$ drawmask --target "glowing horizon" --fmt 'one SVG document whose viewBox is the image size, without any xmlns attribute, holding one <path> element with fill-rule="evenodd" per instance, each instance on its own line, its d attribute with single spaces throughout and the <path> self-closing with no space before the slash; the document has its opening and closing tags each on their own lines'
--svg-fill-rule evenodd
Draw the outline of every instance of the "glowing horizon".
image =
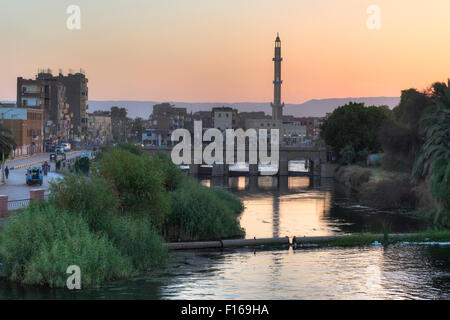
<svg viewBox="0 0 450 320">
<path fill-rule="evenodd" d="M 135 0 L 123 1 L 63 1 L 47 0 L 23 4 L 1 0 L 0 21 L 0 33 L 2 39 L 0 85 L 0 100 L 16 100 L 16 77 L 34 78 L 39 68 L 50 68 L 57 74 L 59 67 L 64 70 L 84 68 L 89 81 L 89 100 L 181 101 L 186 102 L 270 102 L 273 98 L 273 47 L 277 31 L 282 41 L 282 100 L 286 103 L 301 103 L 310 99 L 359 97 L 399 96 L 401 90 L 411 88 L 424 89 L 436 81 L 446 81 L 450 76 L 450 28 L 450 1 L 436 0 L 425 5 L 419 0 L 344 0 L 299 1 L 295 0 L 234 0 L 220 1 L 192 0 L 188 2 L 180 0 L 154 1 Z M 81 30 L 66 29 L 66 9 L 71 3 L 81 7 Z M 365 24 L 369 16 L 366 9 L 374 3 L 381 8 L 381 30 L 369 30 Z"/>
</svg>

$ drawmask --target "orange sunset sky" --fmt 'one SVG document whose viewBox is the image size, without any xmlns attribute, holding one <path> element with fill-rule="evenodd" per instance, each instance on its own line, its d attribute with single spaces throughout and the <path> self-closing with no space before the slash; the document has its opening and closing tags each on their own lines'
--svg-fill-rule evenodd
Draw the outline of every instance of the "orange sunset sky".
<svg viewBox="0 0 450 320">
<path fill-rule="evenodd" d="M 0 100 L 15 100 L 17 76 L 33 78 L 39 68 L 52 68 L 53 72 L 84 69 L 89 79 L 89 100 L 138 100 L 204 102 L 219 102 L 270 101 L 273 96 L 273 46 L 277 31 L 281 34 L 283 59 L 282 74 L 283 84 L 282 99 L 287 103 L 299 103 L 314 98 L 378 96 L 399 96 L 400 90 L 411 87 L 423 89 L 435 81 L 445 81 L 450 75 L 450 0 L 419 1 L 415 0 L 150 0 L 100 0 L 68 1 L 62 0 L 20 1 L 0 0 Z M 81 8 L 81 30 L 66 29 L 67 7 L 74 4 Z M 381 30 L 369 30 L 366 25 L 368 5 L 377 5 L 381 10 Z"/>
</svg>

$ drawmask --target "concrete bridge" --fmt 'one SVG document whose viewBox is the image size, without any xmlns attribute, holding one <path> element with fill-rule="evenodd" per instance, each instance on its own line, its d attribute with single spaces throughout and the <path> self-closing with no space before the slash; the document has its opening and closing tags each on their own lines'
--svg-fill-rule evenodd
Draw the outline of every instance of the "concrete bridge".
<svg viewBox="0 0 450 320">
<path fill-rule="evenodd" d="M 279 148 L 279 156 L 278 171 L 277 175 L 284 176 L 289 176 L 289 161 L 296 161 L 303 160 L 307 161 L 310 175 L 318 177 L 332 177 L 334 166 L 328 164 L 327 150 L 325 148 L 309 146 L 293 146 L 281 145 Z M 229 164 L 216 163 L 212 165 L 211 176 L 225 176 L 229 175 Z M 172 150 L 172 146 L 163 147 L 147 146 L 143 148 L 147 154 L 151 156 L 157 153 L 164 153 L 170 157 Z M 259 176 L 259 169 L 257 164 L 250 164 L 248 174 L 251 176 Z M 200 164 L 185 164 L 189 166 L 189 173 L 196 176 L 200 170 Z M 235 146 L 234 151 L 235 162 L 239 151 L 244 152 L 246 161 L 248 161 L 248 157 L 249 157 L 247 149 L 239 149 Z M 192 149 L 191 159 L 194 159 Z M 224 155 L 228 151 L 224 148 Z"/>
</svg>

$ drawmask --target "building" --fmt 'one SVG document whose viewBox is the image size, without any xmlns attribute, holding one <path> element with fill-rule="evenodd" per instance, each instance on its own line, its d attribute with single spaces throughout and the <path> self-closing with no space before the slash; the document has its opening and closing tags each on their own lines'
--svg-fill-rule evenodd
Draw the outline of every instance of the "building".
<svg viewBox="0 0 450 320">
<path fill-rule="evenodd" d="M 173 130 L 179 128 L 184 128 L 184 124 L 187 113 L 186 108 L 179 108 L 175 107 L 169 103 L 162 103 L 153 106 L 153 110 L 150 118 L 151 128 L 163 130 Z"/>
<path fill-rule="evenodd" d="M 87 79 L 82 71 L 74 74 L 70 73 L 66 76 L 61 73 L 57 76 L 53 76 L 51 69 L 39 71 L 35 79 L 25 79 L 20 76 L 17 80 L 17 107 L 21 108 L 25 107 L 42 109 L 44 113 L 44 125 L 43 129 L 45 141 L 49 144 L 55 144 L 64 141 L 79 141 L 84 140 L 87 132 L 87 111 L 88 107 L 87 103 L 88 95 Z"/>
<path fill-rule="evenodd" d="M 291 121 L 283 121 L 282 128 L 280 134 L 283 142 L 287 145 L 293 145 L 301 143 L 305 143 L 307 136 L 307 130 L 306 126 L 302 125 L 302 122 L 297 120 L 293 120 Z"/>
<path fill-rule="evenodd" d="M 189 123 L 191 123 L 191 116 L 187 117 L 187 112 L 186 108 L 178 108 L 168 103 L 162 103 L 153 106 L 153 110 L 149 120 L 150 126 L 142 133 L 142 143 L 158 146 L 163 146 L 172 145 L 171 139 L 171 135 L 173 131 L 179 128 L 184 128 L 188 124 L 186 121 L 189 117 Z"/>
<path fill-rule="evenodd" d="M 213 128 L 214 126 L 212 118 L 212 112 L 208 111 L 196 111 L 192 116 L 193 121 L 202 121 L 202 127 L 205 128 Z M 192 130 L 193 130 L 193 126 L 192 128 L 188 128 Z"/>
<path fill-rule="evenodd" d="M 236 109 L 232 109 L 231 107 L 217 107 L 212 109 L 212 111 L 213 127 L 222 131 L 226 130 L 227 129 L 232 129 L 236 128 L 237 119 L 237 115 L 238 113 Z"/>
<path fill-rule="evenodd" d="M 38 73 L 36 80 L 42 83 L 44 90 L 44 138 L 47 143 L 55 145 L 65 141 L 73 140 L 71 133 L 71 125 L 69 109 L 69 105 L 66 99 L 66 86 L 57 78 L 52 76 L 50 69 L 45 72 L 43 71 Z"/>
<path fill-rule="evenodd" d="M 69 106 L 68 110 L 70 114 L 71 126 L 71 133 L 75 141 L 81 141 L 85 139 L 87 135 L 88 119 L 87 113 L 88 107 L 87 100 L 88 102 L 88 85 L 87 87 L 88 80 L 81 69 L 80 72 L 74 74 L 70 73 L 66 76 L 59 74 L 58 78 L 60 82 L 62 82 L 66 88 L 66 98 Z"/>
<path fill-rule="evenodd" d="M 96 111 L 96 112 L 88 114 L 88 142 L 92 144 L 99 145 L 106 145 L 112 142 L 113 138 L 112 133 L 112 128 L 111 117 L 109 112 Z"/>
<path fill-rule="evenodd" d="M 44 151 L 43 125 L 44 117 L 44 112 L 41 108 L 29 108 L 20 108 L 21 113 L 27 114 L 16 119 L 12 117 L 7 118 L 3 115 L 7 112 L 2 113 L 2 120 L 4 128 L 10 131 L 16 144 L 11 157 L 15 157 L 25 155 L 30 155 L 35 153 Z M 26 113 L 21 110 L 26 109 Z"/>
</svg>

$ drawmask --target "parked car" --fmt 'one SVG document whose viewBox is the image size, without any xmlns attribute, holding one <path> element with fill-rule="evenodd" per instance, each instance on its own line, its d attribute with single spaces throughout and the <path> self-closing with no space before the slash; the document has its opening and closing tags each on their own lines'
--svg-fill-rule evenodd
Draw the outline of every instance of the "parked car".
<svg viewBox="0 0 450 320">
<path fill-rule="evenodd" d="M 64 147 L 60 146 L 56 146 L 58 147 L 55 147 L 55 153 L 58 154 L 64 154 L 65 152 L 65 151 Z"/>
<path fill-rule="evenodd" d="M 71 149 L 71 144 L 69 143 L 62 143 L 61 146 L 63 147 L 65 151 L 70 151 Z"/>
</svg>

